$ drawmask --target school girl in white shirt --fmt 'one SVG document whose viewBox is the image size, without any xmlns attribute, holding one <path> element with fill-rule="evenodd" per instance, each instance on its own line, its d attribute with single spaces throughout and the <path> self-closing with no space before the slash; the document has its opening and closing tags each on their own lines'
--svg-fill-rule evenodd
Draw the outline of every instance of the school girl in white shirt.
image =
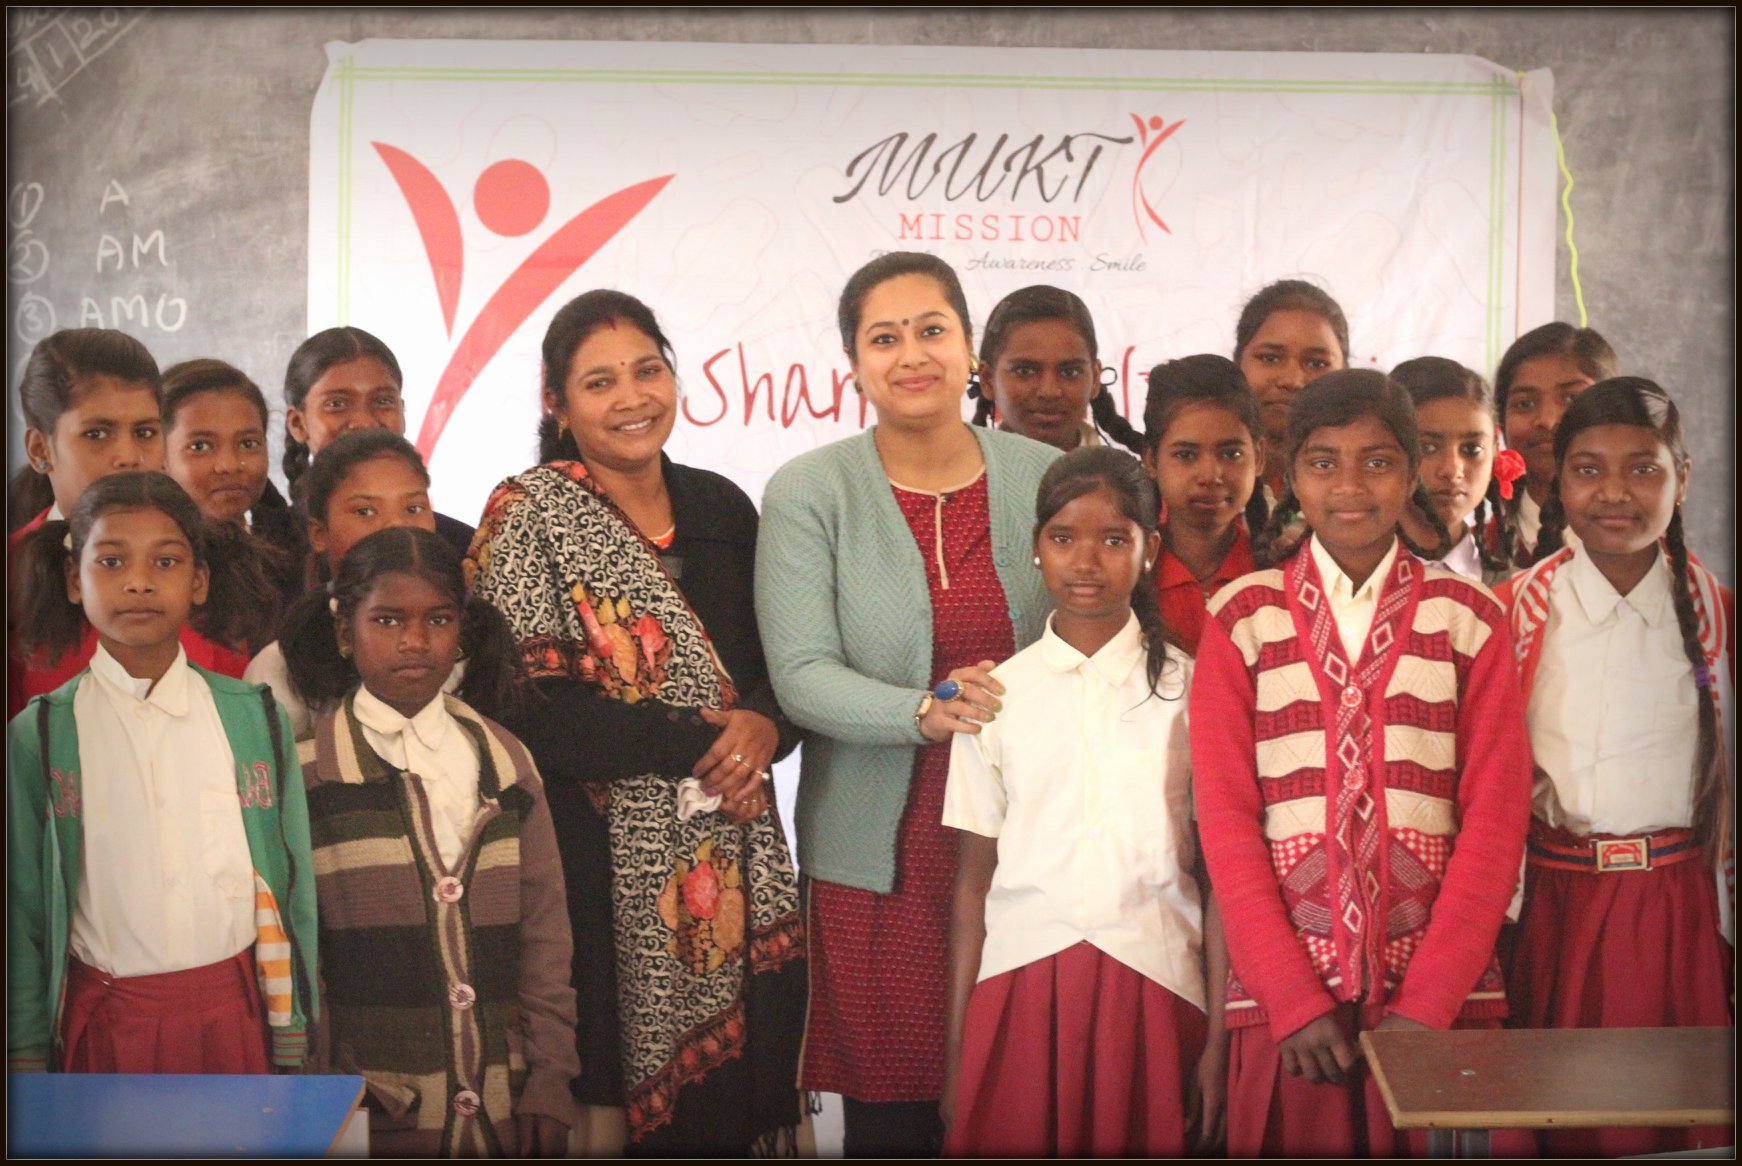
<svg viewBox="0 0 1742 1166">
<path fill-rule="evenodd" d="M 943 821 L 963 832 L 952 930 L 945 1105 L 947 1156 L 1178 1156 L 1186 1149 L 1201 1068 L 1210 1095 L 1203 1110 L 1219 1113 L 1223 1039 L 1205 1012 L 1204 915 L 1191 814 L 1190 757 L 1185 711 L 1190 659 L 1165 644 L 1152 574 L 1160 549 L 1155 491 L 1135 458 L 1105 447 L 1080 449 L 1055 462 L 1040 483 L 1035 559 L 1057 606 L 1040 641 L 961 687 L 935 694 L 964 703 L 964 716 L 984 723 L 954 739 Z"/>
<path fill-rule="evenodd" d="M 22 621 L 28 646 L 61 654 L 91 626 L 97 641 L 89 666 L 53 692 L 35 698 L 8 726 L 8 1050 L 10 1068 L 98 1073 L 262 1073 L 303 1062 L 308 1025 L 316 1017 L 314 881 L 303 786 L 285 715 L 264 689 L 191 665 L 179 638 L 194 609 L 255 601 L 268 592 L 257 563 L 235 529 L 205 524 L 187 492 L 161 472 L 128 471 L 101 478 L 80 496 L 67 523 L 51 523 L 25 552 L 32 579 L 59 577 L 61 587 L 34 586 Z"/>
<path fill-rule="evenodd" d="M 1515 639 L 1536 773 L 1524 913 L 1508 992 L 1515 1024 L 1555 1028 L 1721 1026 L 1732 1024 L 1733 877 L 1731 780 L 1733 770 L 1734 596 L 1688 555 L 1681 518 L 1690 467 L 1676 408 L 1660 387 L 1630 376 L 1602 381 L 1584 390 L 1568 407 L 1553 441 L 1557 475 L 1544 503 L 1541 561 L 1501 589 Z M 1635 1155 L 1734 1144 L 1729 1129 L 1609 1129 L 1547 1133 L 1544 1152 L 1573 1157 Z M 1578 547 L 1561 548 L 1562 525 L 1580 535 Z"/>
</svg>

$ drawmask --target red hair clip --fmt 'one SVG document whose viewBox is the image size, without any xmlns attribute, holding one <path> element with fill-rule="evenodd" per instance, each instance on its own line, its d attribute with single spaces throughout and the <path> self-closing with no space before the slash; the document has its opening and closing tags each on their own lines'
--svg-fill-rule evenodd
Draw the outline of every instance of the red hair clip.
<svg viewBox="0 0 1742 1166">
<path fill-rule="evenodd" d="M 1497 453 L 1494 460 L 1493 475 L 1499 485 L 1499 492 L 1502 499 L 1509 501 L 1513 498 L 1515 483 L 1526 473 L 1526 463 L 1522 455 L 1513 449 L 1503 449 Z"/>
</svg>

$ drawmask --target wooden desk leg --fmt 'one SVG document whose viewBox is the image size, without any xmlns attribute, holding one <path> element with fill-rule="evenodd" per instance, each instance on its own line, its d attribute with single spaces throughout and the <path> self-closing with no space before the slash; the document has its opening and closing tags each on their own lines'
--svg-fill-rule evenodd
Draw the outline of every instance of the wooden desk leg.
<svg viewBox="0 0 1742 1166">
<path fill-rule="evenodd" d="M 1434 1158 L 1453 1158 L 1486 1159 L 1490 1157 L 1489 1130 L 1458 1130 L 1434 1129 L 1429 1131 L 1429 1157 Z"/>
</svg>

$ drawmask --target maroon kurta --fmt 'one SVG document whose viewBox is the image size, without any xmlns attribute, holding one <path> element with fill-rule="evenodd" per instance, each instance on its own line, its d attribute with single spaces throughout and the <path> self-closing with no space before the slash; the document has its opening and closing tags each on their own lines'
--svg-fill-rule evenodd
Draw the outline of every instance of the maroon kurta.
<svg viewBox="0 0 1742 1166">
<path fill-rule="evenodd" d="M 917 749 L 909 798 L 899 829 L 895 888 L 889 896 L 818 880 L 810 883 L 811 1001 L 802 1075 L 804 1087 L 870 1102 L 928 1101 L 942 1096 L 947 951 L 957 852 L 956 831 L 942 826 L 942 807 L 950 753 L 948 741 Z M 988 659 L 1001 662 L 1015 651 L 1008 607 L 994 564 L 985 474 L 968 486 L 945 496 L 893 488 L 924 560 L 932 610 L 934 685 L 954 669 Z"/>
</svg>

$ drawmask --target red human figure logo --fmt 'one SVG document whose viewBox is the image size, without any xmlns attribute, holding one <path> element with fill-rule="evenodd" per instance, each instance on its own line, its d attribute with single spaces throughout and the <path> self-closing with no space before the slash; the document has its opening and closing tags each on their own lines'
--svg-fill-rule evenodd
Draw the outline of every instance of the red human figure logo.
<svg viewBox="0 0 1742 1166">
<path fill-rule="evenodd" d="M 552 233 L 503 282 L 464 333 L 442 373 L 421 424 L 416 445 L 426 460 L 431 456 L 452 413 L 468 389 L 509 338 L 554 291 L 646 207 L 674 176 L 670 174 L 629 186 L 594 203 Z M 456 310 L 464 275 L 464 249 L 459 218 L 453 200 L 429 168 L 402 149 L 376 141 L 374 147 L 398 185 L 417 226 L 430 265 L 448 336 L 453 337 Z M 510 159 L 490 165 L 478 178 L 473 191 L 474 205 L 482 225 L 500 236 L 517 237 L 529 233 L 544 221 L 550 205 L 550 188 L 542 172 L 527 162 Z"/>
<path fill-rule="evenodd" d="M 1184 123 L 1184 118 L 1168 125 L 1160 116 L 1152 116 L 1146 120 L 1136 114 L 1130 114 L 1137 127 L 1143 150 L 1134 172 L 1132 183 L 1134 216 L 1143 242 L 1147 243 L 1145 219 L 1171 235 L 1171 230 L 1152 205 L 1143 190 L 1142 183 L 1144 170 L 1161 145 L 1169 139 Z"/>
</svg>

